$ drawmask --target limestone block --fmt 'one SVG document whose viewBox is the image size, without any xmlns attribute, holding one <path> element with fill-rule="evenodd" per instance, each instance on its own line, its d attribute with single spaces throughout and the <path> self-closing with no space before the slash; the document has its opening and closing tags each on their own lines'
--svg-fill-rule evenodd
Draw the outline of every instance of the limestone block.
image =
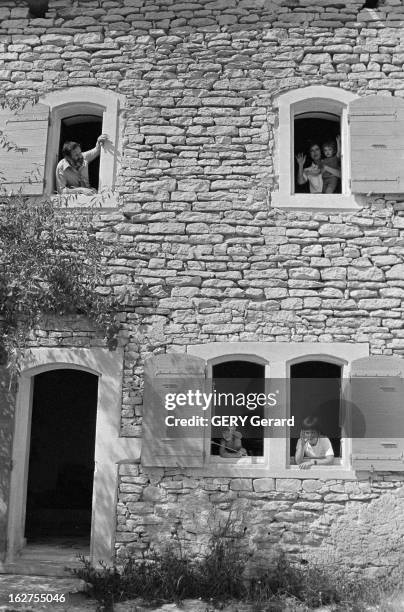
<svg viewBox="0 0 404 612">
<path fill-rule="evenodd" d="M 143 501 L 158 502 L 163 501 L 166 497 L 166 492 L 162 489 L 159 487 L 153 486 L 149 486 L 143 489 Z"/>
<path fill-rule="evenodd" d="M 230 489 L 234 491 L 252 491 L 252 483 L 251 479 L 243 478 L 235 478 L 230 480 Z"/>
<path fill-rule="evenodd" d="M 254 491 L 259 492 L 264 492 L 271 491 L 275 490 L 275 479 L 271 478 L 259 478 L 253 480 L 253 487 Z"/>
<path fill-rule="evenodd" d="M 299 479 L 286 478 L 284 479 L 276 479 L 276 491 L 289 492 L 296 492 L 301 490 L 302 486 L 302 481 Z"/>
</svg>

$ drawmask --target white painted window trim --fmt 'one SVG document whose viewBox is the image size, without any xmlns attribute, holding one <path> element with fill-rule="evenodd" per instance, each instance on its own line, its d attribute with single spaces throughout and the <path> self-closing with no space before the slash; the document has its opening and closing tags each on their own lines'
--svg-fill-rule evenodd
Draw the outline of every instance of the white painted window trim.
<svg viewBox="0 0 404 612">
<path fill-rule="evenodd" d="M 32 404 L 34 375 L 56 369 L 68 368 L 86 371 L 99 376 L 95 447 L 95 466 L 93 492 L 90 555 L 91 560 L 95 565 L 100 559 L 110 564 L 113 560 L 116 531 L 116 512 L 119 464 L 130 461 L 136 464 L 140 459 L 140 440 L 136 438 L 120 438 L 121 400 L 121 391 L 123 368 L 123 352 L 99 348 L 88 349 L 80 348 L 34 348 L 26 352 L 21 368 L 15 413 L 12 458 L 13 468 L 11 475 L 7 535 L 6 565 L 18 566 L 18 557 L 25 544 L 24 535 Z"/>
<path fill-rule="evenodd" d="M 266 363 L 266 378 L 279 379 L 288 378 L 290 374 L 290 366 L 298 361 L 315 360 L 322 360 L 336 363 L 342 366 L 341 394 L 344 398 L 346 385 L 349 379 L 351 363 L 358 358 L 369 356 L 369 343 L 296 343 L 244 342 L 218 343 L 198 345 L 188 345 L 187 353 L 204 359 L 207 364 L 207 375 L 211 374 L 213 364 L 229 359 L 251 359 L 253 355 L 257 363 Z M 343 455 L 340 463 L 329 466 L 320 466 L 303 471 L 297 465 L 290 465 L 288 438 L 265 438 L 264 445 L 264 462 L 259 462 L 253 457 L 235 459 L 212 459 L 202 468 L 190 468 L 193 474 L 203 476 L 260 477 L 289 478 L 336 478 L 355 479 L 355 472 L 350 465 L 351 451 L 351 440 L 345 438 L 342 442 Z M 289 406 L 285 406 L 284 418 L 288 416 Z M 209 442 L 211 434 L 206 434 Z M 210 458 L 210 449 L 206 456 Z"/>
<path fill-rule="evenodd" d="M 344 209 L 355 210 L 363 206 L 363 197 L 351 193 L 349 184 L 350 168 L 350 138 L 348 122 L 348 104 L 359 96 L 340 88 L 323 86 L 309 86 L 281 94 L 274 99 L 274 104 L 279 108 L 279 120 L 278 127 L 275 132 L 275 142 L 274 163 L 279 180 L 278 190 L 271 193 L 272 205 L 279 208 L 289 208 L 321 210 L 329 210 Z M 302 112 L 315 111 L 331 111 L 341 116 L 341 150 L 342 194 L 316 194 L 294 193 L 294 116 Z"/>
<path fill-rule="evenodd" d="M 102 118 L 102 132 L 108 134 L 109 138 L 107 147 L 101 147 L 100 158 L 100 164 L 99 187 L 97 196 L 69 195 L 54 195 L 55 202 L 63 206 L 78 207 L 93 205 L 107 207 L 116 206 L 116 199 L 113 194 L 115 188 L 117 171 L 119 164 L 119 153 L 122 148 L 122 132 L 119 119 L 120 111 L 125 105 L 125 97 L 112 91 L 94 87 L 75 87 L 52 92 L 42 97 L 39 102 L 49 105 L 50 111 L 50 121 L 47 146 L 47 155 L 45 173 L 45 195 L 55 194 L 55 171 L 58 159 L 61 122 L 63 118 L 76 114 L 96 114 Z"/>
</svg>

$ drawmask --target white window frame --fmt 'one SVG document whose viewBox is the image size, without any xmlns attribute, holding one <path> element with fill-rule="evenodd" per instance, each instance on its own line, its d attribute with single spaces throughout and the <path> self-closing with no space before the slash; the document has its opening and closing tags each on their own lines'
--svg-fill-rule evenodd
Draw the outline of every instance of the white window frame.
<svg viewBox="0 0 404 612">
<path fill-rule="evenodd" d="M 49 106 L 50 110 L 50 119 L 47 148 L 47 155 L 45 171 L 45 194 L 53 197 L 62 204 L 72 206 L 83 206 L 88 205 L 94 201 L 103 206 L 116 206 L 116 198 L 114 194 L 119 157 L 122 144 L 122 137 L 119 119 L 120 111 L 125 105 L 125 97 L 114 92 L 96 87 L 75 87 L 52 92 L 40 98 L 40 102 Z M 100 116 L 102 120 L 102 132 L 109 136 L 108 146 L 101 148 L 98 192 L 96 196 L 87 196 L 70 194 L 66 195 L 55 195 L 55 172 L 58 159 L 61 126 L 61 122 L 64 118 L 79 114 L 92 114 Z"/>
<path fill-rule="evenodd" d="M 369 343 L 303 343 L 239 342 L 223 343 L 219 342 L 200 345 L 189 345 L 186 353 L 205 359 L 207 366 L 207 376 L 212 375 L 212 366 L 216 363 L 232 360 L 252 360 L 254 356 L 257 363 L 265 363 L 265 376 L 269 379 L 284 379 L 290 377 L 290 366 L 295 363 L 310 360 L 326 361 L 342 365 L 341 390 L 342 397 L 345 398 L 347 384 L 350 374 L 351 363 L 358 358 L 369 356 Z M 355 473 L 351 465 L 351 443 L 349 439 L 342 440 L 342 460 L 336 464 L 312 467 L 308 470 L 301 470 L 298 465 L 290 465 L 289 446 L 289 438 L 272 438 L 264 437 L 264 461 L 258 461 L 259 457 L 226 458 L 210 455 L 210 446 L 206 454 L 207 462 L 203 468 L 188 468 L 191 474 L 210 477 L 219 476 L 227 477 L 274 478 L 296 478 L 305 479 L 310 478 L 355 479 Z M 287 418 L 289 413 L 288 400 L 281 418 Z M 206 432 L 207 442 L 210 445 L 210 433 Z"/>
<path fill-rule="evenodd" d="M 278 191 L 271 192 L 272 205 L 279 208 L 328 209 L 360 209 L 363 205 L 363 197 L 350 193 L 350 138 L 348 122 L 348 104 L 359 96 L 339 88 L 323 86 L 310 86 L 284 93 L 276 97 L 274 102 L 279 111 L 279 120 L 278 127 L 275 132 L 275 150 L 274 157 L 276 172 L 279 178 Z M 330 113 L 341 117 L 341 158 L 342 194 L 317 194 L 295 193 L 294 162 L 295 157 L 294 144 L 294 121 L 296 116 L 303 113 Z"/>
</svg>

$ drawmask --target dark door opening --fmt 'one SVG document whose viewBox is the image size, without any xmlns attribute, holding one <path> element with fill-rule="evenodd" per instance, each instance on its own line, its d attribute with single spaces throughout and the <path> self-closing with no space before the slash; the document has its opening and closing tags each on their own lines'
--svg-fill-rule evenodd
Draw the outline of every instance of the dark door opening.
<svg viewBox="0 0 404 612">
<path fill-rule="evenodd" d="M 231 394 L 235 397 L 238 394 L 256 394 L 265 392 L 265 366 L 253 362 L 238 360 L 222 362 L 213 366 L 213 386 L 216 393 Z M 263 427 L 247 425 L 236 427 L 242 435 L 242 445 L 249 456 L 263 456 Z M 257 415 L 264 418 L 264 408 L 258 405 L 253 411 L 244 406 L 233 403 L 226 405 L 215 406 L 214 415 L 223 415 L 247 416 Z M 218 455 L 221 441 L 223 428 L 218 426 L 212 426 L 211 455 Z"/>
<path fill-rule="evenodd" d="M 290 375 L 290 414 L 295 417 L 295 425 L 291 432 L 290 447 L 290 456 L 294 457 L 303 419 L 309 416 L 316 416 L 320 422 L 321 433 L 329 438 L 333 447 L 335 457 L 341 457 L 341 434 L 340 421 L 341 393 L 341 366 L 332 363 L 320 361 L 308 361 L 292 365 Z"/>
<path fill-rule="evenodd" d="M 59 149 L 59 160 L 62 159 L 62 149 L 64 142 L 71 141 L 76 142 L 80 145 L 83 152 L 94 148 L 96 144 L 97 138 L 101 135 L 102 129 L 102 118 L 95 115 L 76 115 L 70 117 L 64 118 L 61 122 Z M 89 179 L 90 187 L 98 190 L 99 182 L 99 171 L 100 159 L 99 156 L 89 164 Z"/>
<path fill-rule="evenodd" d="M 26 512 L 25 535 L 28 543 L 42 540 L 78 537 L 90 541 L 92 505 L 98 377 L 86 372 L 70 369 L 59 369 L 49 371 L 35 376 L 34 383 Z"/>
</svg>

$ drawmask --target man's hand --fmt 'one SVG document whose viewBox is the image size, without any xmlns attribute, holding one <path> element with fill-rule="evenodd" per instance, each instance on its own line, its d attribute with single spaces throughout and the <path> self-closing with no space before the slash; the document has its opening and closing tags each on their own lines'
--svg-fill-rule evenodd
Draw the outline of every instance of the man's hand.
<svg viewBox="0 0 404 612">
<path fill-rule="evenodd" d="M 105 143 L 108 139 L 108 135 L 103 133 L 97 139 L 97 146 L 104 146 Z"/>
<path fill-rule="evenodd" d="M 300 153 L 296 156 L 296 160 L 299 166 L 299 167 L 303 168 L 304 165 L 306 161 L 306 156 L 302 153 Z"/>
</svg>

